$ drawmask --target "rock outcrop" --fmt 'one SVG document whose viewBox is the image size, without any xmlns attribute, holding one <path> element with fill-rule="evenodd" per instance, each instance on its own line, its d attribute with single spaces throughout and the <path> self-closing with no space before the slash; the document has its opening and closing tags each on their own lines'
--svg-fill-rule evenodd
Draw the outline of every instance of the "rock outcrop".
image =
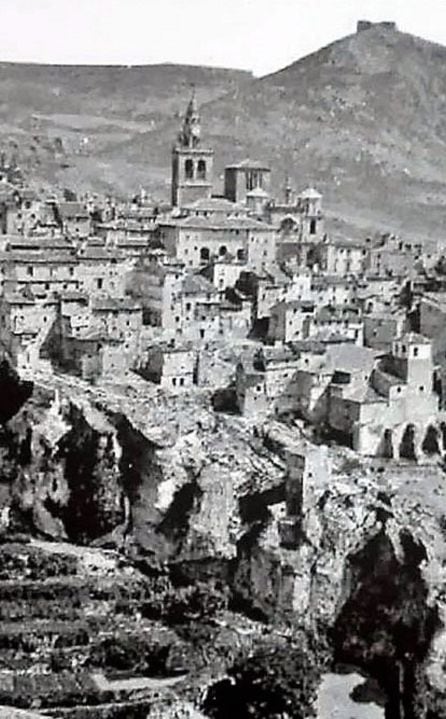
<svg viewBox="0 0 446 719">
<path fill-rule="evenodd" d="M 130 388 L 92 388 L 61 376 L 37 379 L 33 393 L 3 426 L 0 443 L 2 482 L 1 531 L 24 530 L 85 544 L 110 542 L 126 553 L 168 566 L 183 583 L 222 581 L 229 589 L 230 607 L 270 624 L 279 622 L 330 641 L 334 660 L 353 663 L 375 677 L 387 692 L 395 717 L 424 717 L 430 708 L 432 717 L 446 717 L 444 667 L 446 663 L 445 530 L 443 469 L 438 465 L 360 464 L 352 452 L 311 445 L 298 427 L 287 428 L 275 422 L 257 428 L 240 417 L 219 415 L 211 409 L 210 395 L 197 390 L 196 394 L 169 398 L 138 380 Z M 312 456 L 318 471 L 306 473 L 302 496 L 299 540 L 292 549 L 284 543 L 280 528 L 287 516 L 286 466 L 290 451 Z"/>
</svg>

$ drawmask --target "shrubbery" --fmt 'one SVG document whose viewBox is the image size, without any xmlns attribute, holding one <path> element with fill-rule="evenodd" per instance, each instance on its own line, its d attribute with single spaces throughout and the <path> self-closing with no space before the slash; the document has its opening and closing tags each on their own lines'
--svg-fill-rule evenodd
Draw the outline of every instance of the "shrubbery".
<svg viewBox="0 0 446 719">
<path fill-rule="evenodd" d="M 314 653 L 306 648 L 289 645 L 285 647 L 267 647 L 258 650 L 252 656 L 239 658 L 228 671 L 228 678 L 217 683 L 209 689 L 202 708 L 211 719 L 225 719 L 232 716 L 242 719 L 301 719 L 311 716 L 312 704 L 320 677 Z"/>
</svg>

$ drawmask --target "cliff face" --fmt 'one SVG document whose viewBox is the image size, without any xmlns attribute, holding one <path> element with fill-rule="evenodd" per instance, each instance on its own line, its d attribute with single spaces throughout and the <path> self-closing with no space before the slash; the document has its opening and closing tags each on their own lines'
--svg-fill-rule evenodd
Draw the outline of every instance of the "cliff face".
<svg viewBox="0 0 446 719">
<path fill-rule="evenodd" d="M 423 717 L 429 705 L 440 718 L 446 688 L 443 669 L 446 664 L 445 599 L 444 474 L 439 466 L 362 466 L 351 453 L 309 446 L 296 429 L 288 430 L 275 423 L 256 429 L 240 418 L 216 415 L 204 394 L 170 399 L 140 385 L 124 392 L 95 390 L 60 377 L 48 377 L 4 424 L 0 436 L 2 490 L 1 531 L 27 530 L 84 544 L 113 542 L 115 546 L 169 565 L 186 581 L 222 579 L 229 586 L 231 607 L 267 622 L 282 620 L 329 638 L 335 660 L 356 664 L 377 678 L 395 703 L 393 717 Z M 282 547 L 279 529 L 285 514 L 286 451 L 294 446 L 313 454 L 317 465 L 318 453 L 325 454 L 330 471 L 317 471 L 305 478 L 300 541 L 294 550 Z"/>
</svg>

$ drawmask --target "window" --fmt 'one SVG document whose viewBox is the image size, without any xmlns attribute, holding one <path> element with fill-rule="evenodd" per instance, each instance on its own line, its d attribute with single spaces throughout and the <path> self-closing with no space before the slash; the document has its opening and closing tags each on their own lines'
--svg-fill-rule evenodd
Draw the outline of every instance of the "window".
<svg viewBox="0 0 446 719">
<path fill-rule="evenodd" d="M 191 309 L 191 304 L 192 303 L 188 302 L 186 304 L 186 311 L 190 311 Z"/>
<path fill-rule="evenodd" d="M 424 386 L 420 386 L 419 389 L 420 392 L 424 392 Z"/>
<path fill-rule="evenodd" d="M 208 261 L 210 257 L 210 252 L 208 248 L 207 247 L 203 247 L 200 251 L 200 260 L 206 262 L 204 261 Z"/>
<path fill-rule="evenodd" d="M 226 255 L 227 253 L 227 247 L 225 245 L 221 245 L 219 249 L 219 255 L 222 257 Z"/>
<path fill-rule="evenodd" d="M 74 274 L 74 269 L 75 268 L 71 267 L 69 269 L 69 275 L 72 277 Z"/>
<path fill-rule="evenodd" d="M 416 357 L 418 356 L 418 349 L 416 346 L 413 350 L 413 356 Z"/>
<path fill-rule="evenodd" d="M 186 179 L 193 179 L 194 175 L 194 169 L 193 160 L 189 159 L 187 159 L 185 163 L 185 173 Z"/>
<path fill-rule="evenodd" d="M 28 266 L 27 271 L 27 275 L 29 276 L 33 276 L 34 274 L 34 268 L 32 266 Z"/>
<path fill-rule="evenodd" d="M 203 159 L 198 161 L 197 170 L 197 176 L 199 180 L 205 180 L 206 178 L 206 163 Z"/>
<path fill-rule="evenodd" d="M 180 378 L 179 381 L 180 386 L 184 386 L 184 378 Z"/>
<path fill-rule="evenodd" d="M 103 287 L 103 278 L 97 278 L 97 289 L 102 289 Z"/>
<path fill-rule="evenodd" d="M 176 386 L 176 378 L 172 378 L 172 385 L 175 386 Z"/>
<path fill-rule="evenodd" d="M 315 235 L 316 233 L 316 227 L 317 227 L 315 218 L 310 221 L 310 235 Z"/>
</svg>

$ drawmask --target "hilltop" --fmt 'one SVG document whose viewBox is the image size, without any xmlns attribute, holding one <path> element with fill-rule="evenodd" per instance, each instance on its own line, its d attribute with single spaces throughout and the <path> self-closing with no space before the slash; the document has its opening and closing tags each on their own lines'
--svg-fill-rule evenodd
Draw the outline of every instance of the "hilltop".
<svg viewBox="0 0 446 719">
<path fill-rule="evenodd" d="M 166 65 L 143 68 L 47 68 L 40 66 L 2 65 L 0 76 L 0 133 L 6 138 L 11 134 L 25 146 L 28 165 L 37 179 L 56 181 L 63 186 L 86 187 L 124 192 L 136 190 L 142 183 L 159 197 L 167 197 L 170 168 L 170 150 L 190 88 L 195 83 L 203 117 L 204 141 L 216 149 L 217 189 L 224 164 L 248 156 L 265 158 L 272 166 L 276 192 L 280 191 L 287 173 L 298 188 L 314 183 L 325 193 L 331 228 L 344 229 L 358 237 L 375 228 L 403 233 L 409 237 L 441 237 L 445 217 L 446 137 L 446 48 L 388 27 L 377 26 L 342 39 L 260 80 L 236 71 Z"/>
<path fill-rule="evenodd" d="M 299 187 L 314 183 L 324 192 L 330 208 L 359 228 L 379 222 L 383 226 L 412 235 L 442 234 L 445 212 L 446 76 L 445 72 L 446 48 L 395 30 L 375 26 L 368 30 L 342 39 L 278 72 L 250 84 L 242 94 L 233 93 L 208 105 L 205 110 L 205 120 L 211 127 L 219 155 L 233 126 L 240 146 L 236 159 L 247 152 L 263 154 L 274 168 L 282 168 L 282 178 L 276 170 L 276 184 L 282 184 L 286 171 Z"/>
</svg>

